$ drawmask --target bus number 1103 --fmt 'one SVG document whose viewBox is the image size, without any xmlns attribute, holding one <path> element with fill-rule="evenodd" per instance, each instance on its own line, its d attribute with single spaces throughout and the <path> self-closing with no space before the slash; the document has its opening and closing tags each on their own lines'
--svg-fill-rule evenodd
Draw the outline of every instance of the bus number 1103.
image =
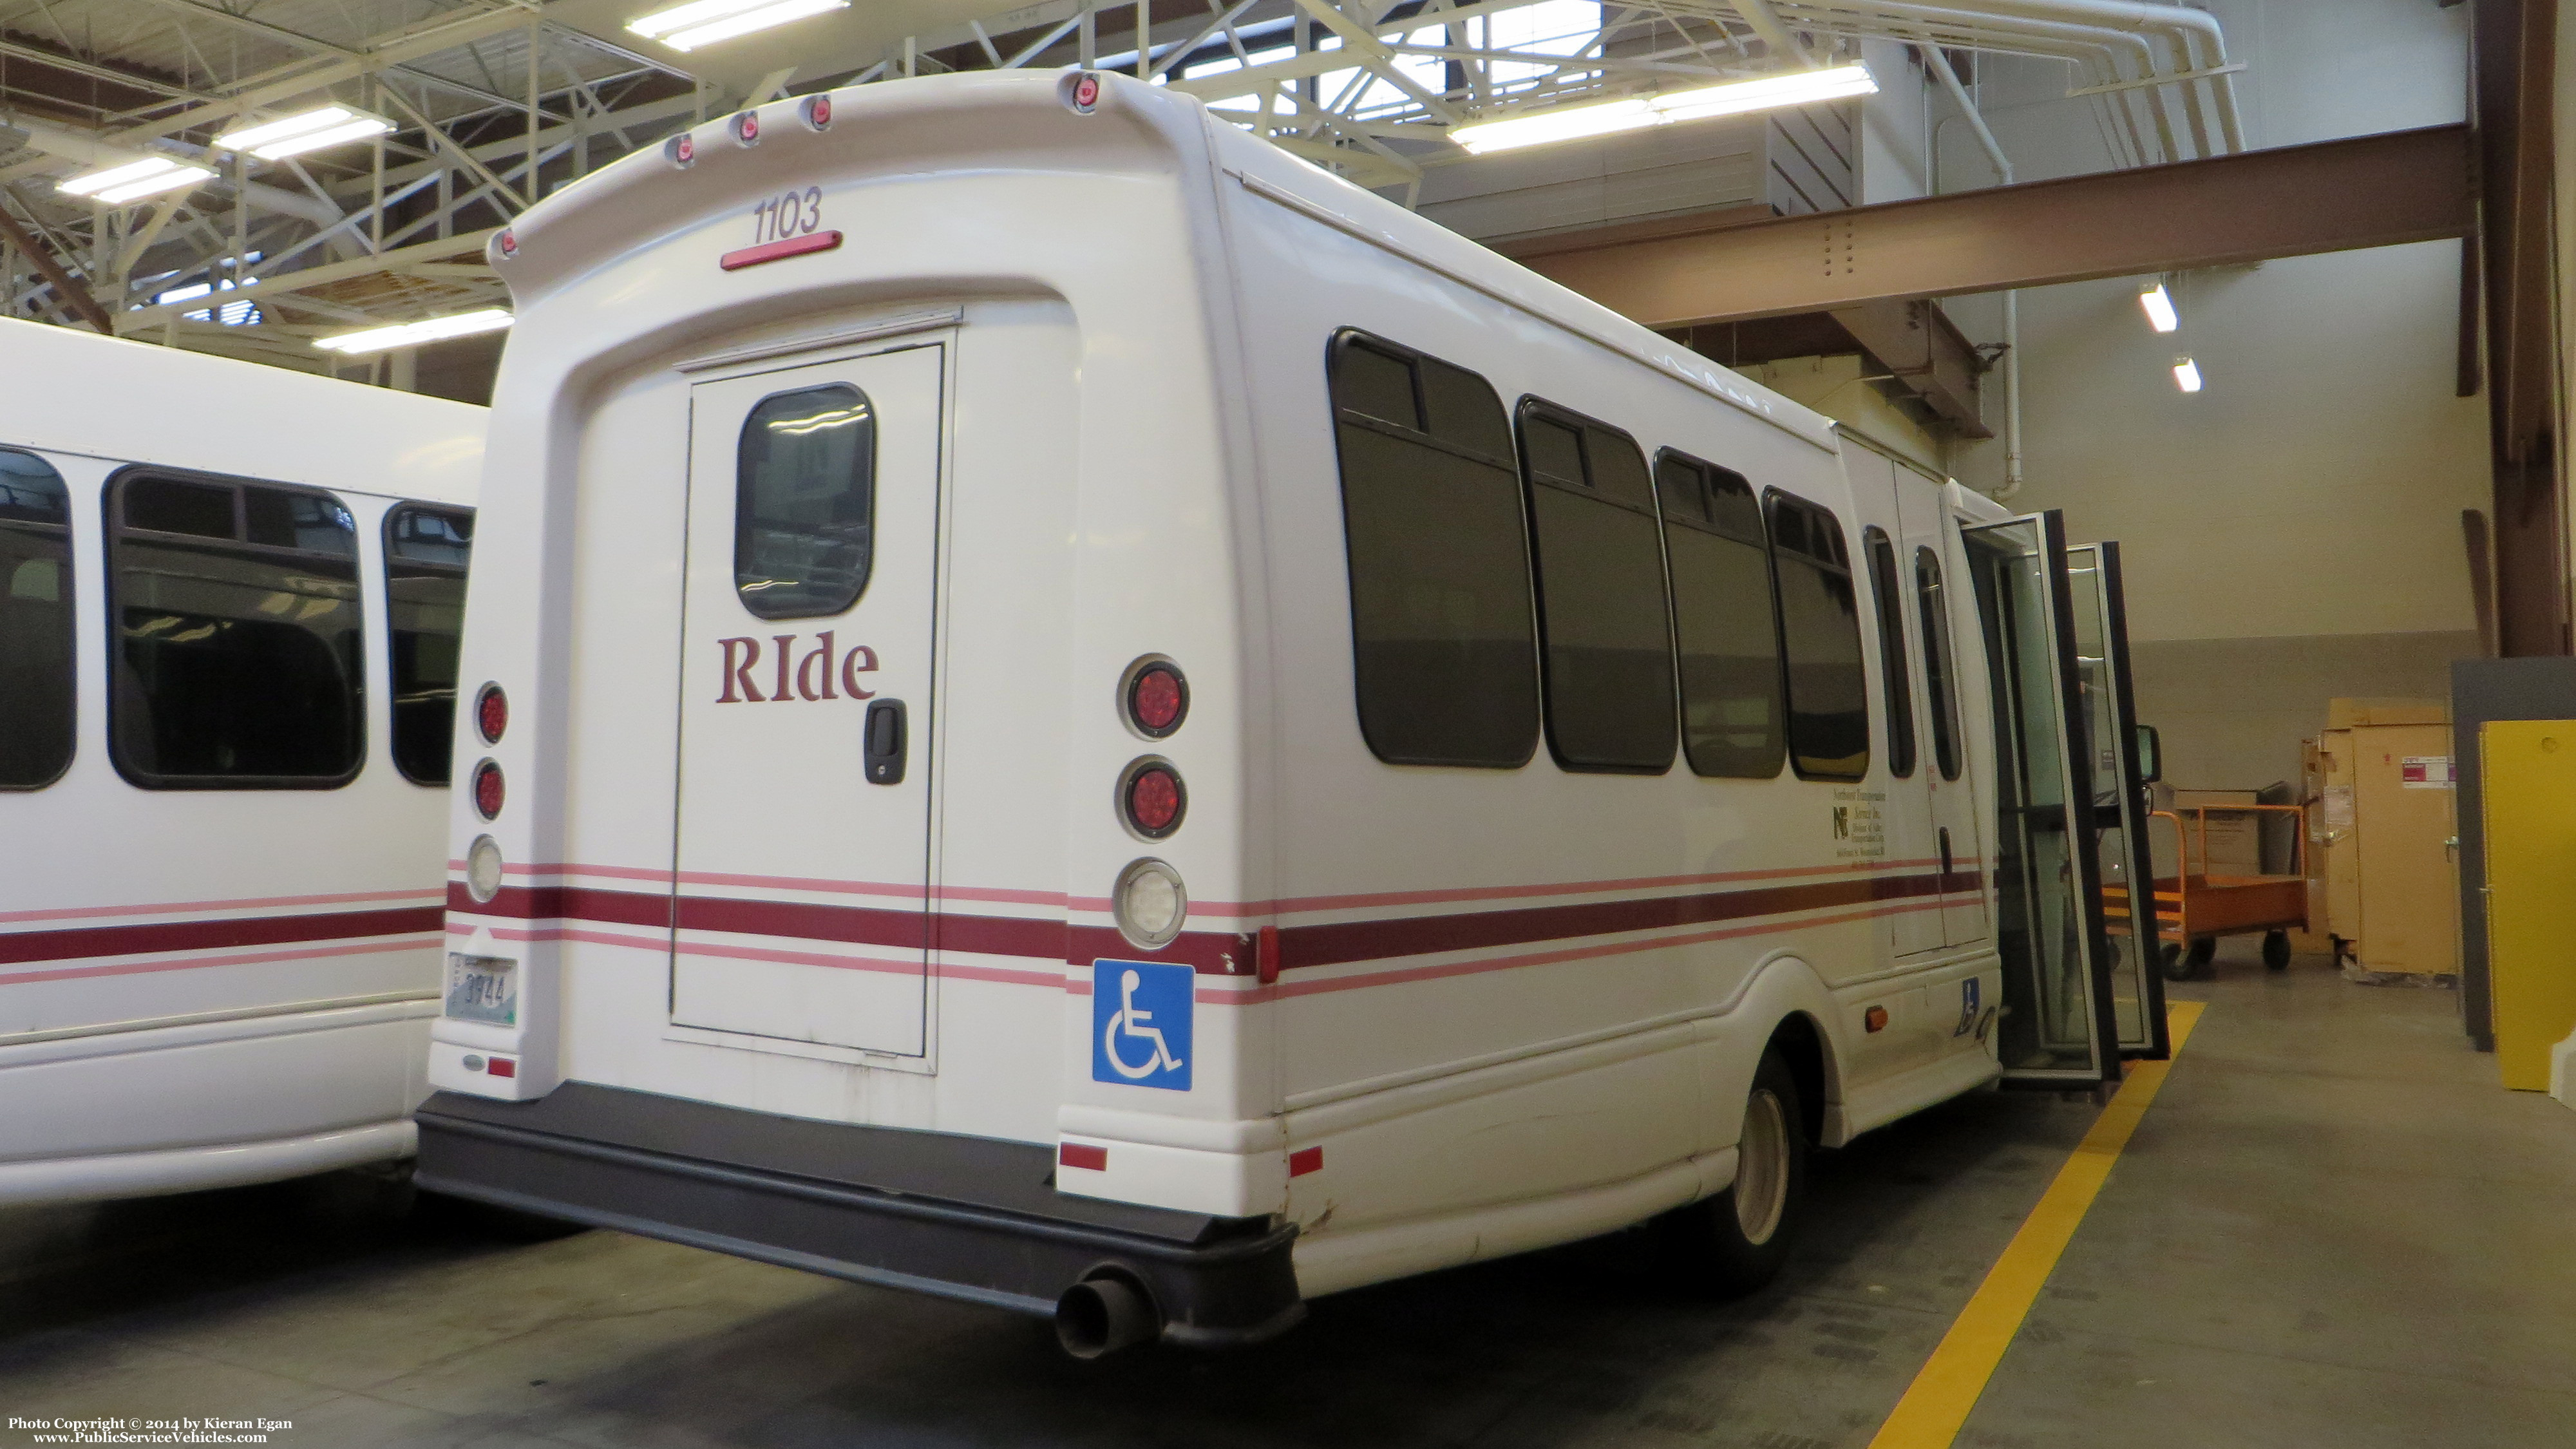
<svg viewBox="0 0 2576 1449">
<path fill-rule="evenodd" d="M 781 240 L 817 230 L 821 224 L 819 187 L 809 186 L 801 190 L 791 189 L 754 206 L 755 244 Z"/>
</svg>

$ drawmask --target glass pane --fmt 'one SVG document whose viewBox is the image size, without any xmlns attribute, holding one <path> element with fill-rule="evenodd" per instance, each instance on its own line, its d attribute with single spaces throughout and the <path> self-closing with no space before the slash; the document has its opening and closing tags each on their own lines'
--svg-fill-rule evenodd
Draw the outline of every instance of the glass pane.
<svg viewBox="0 0 2576 1449">
<path fill-rule="evenodd" d="M 1560 762 L 1568 767 L 1660 771 L 1670 766 L 1677 738 L 1668 609 L 1656 523 L 1651 516 L 1590 495 L 1542 483 L 1532 485 L 1550 741 Z"/>
<path fill-rule="evenodd" d="M 1917 548 L 1915 574 L 1934 739 L 1936 763 L 1945 782 L 1960 778 L 1961 758 L 1948 608 L 1939 561 L 1930 548 Z"/>
<path fill-rule="evenodd" d="M 356 555 L 354 522 L 349 512 L 332 497 L 256 486 L 242 489 L 247 541 L 263 545 L 339 555 L 354 559 Z"/>
<path fill-rule="evenodd" d="M 161 478 L 135 478 L 122 485 L 122 507 L 125 526 L 228 540 L 236 537 L 233 487 Z"/>
<path fill-rule="evenodd" d="M 62 478 L 48 463 L 30 454 L 0 449 L 0 788 L 25 789 L 49 784 L 67 769 L 74 751 L 74 605 L 72 589 L 69 494 Z"/>
<path fill-rule="evenodd" d="M 1872 576 L 1889 719 L 1890 772 L 1899 779 L 1913 775 L 1917 750 L 1910 673 L 1903 629 L 1901 594 L 1892 542 L 1884 532 L 1874 527 L 1867 530 L 1866 544 Z"/>
<path fill-rule="evenodd" d="M 1356 411 L 1416 432 L 1422 430 L 1411 362 L 1366 345 L 1346 340 L 1337 355 L 1332 384 L 1336 408 Z"/>
<path fill-rule="evenodd" d="M 1785 757 L 1784 711 L 1776 617 L 1766 557 L 1761 547 L 1667 521 L 1665 535 L 1670 561 L 1679 652 L 1684 745 L 1692 770 L 1701 775 L 1768 779 L 1779 772 Z"/>
<path fill-rule="evenodd" d="M 1523 419 L 1523 444 L 1530 473 L 1534 476 L 1578 487 L 1585 486 L 1586 477 L 1579 430 L 1548 418 L 1525 415 Z"/>
<path fill-rule="evenodd" d="M 175 788 L 340 783 L 356 772 L 363 753 L 361 614 L 353 533 L 347 512 L 325 494 L 291 494 L 311 502 L 269 512 L 292 522 L 291 536 L 310 547 L 279 547 L 121 530 L 112 542 L 111 615 L 118 633 L 110 710 L 112 752 L 120 768 L 140 784 Z M 162 505 L 210 485 L 136 476 L 119 484 L 121 517 L 177 518 Z M 196 522 L 210 525 L 214 511 L 198 501 Z M 287 491 L 251 488 L 252 495 Z"/>
<path fill-rule="evenodd" d="M 1999 1026 L 2002 1063 L 2009 1073 L 2100 1080 L 2104 1064 L 2098 1040 L 2084 870 L 2076 852 L 2077 801 L 2069 796 L 2068 734 L 2049 559 L 2041 518 L 1963 529 L 1986 647 L 1996 729 L 1997 891 L 2007 1010 Z"/>
<path fill-rule="evenodd" d="M 1792 758 L 1802 776 L 1856 780 L 1866 775 L 1870 752 L 1865 672 L 1853 584 L 1849 575 L 1792 552 L 1776 555 L 1775 570 L 1787 664 L 1788 730 Z"/>
<path fill-rule="evenodd" d="M 1512 454 L 1508 419 L 1493 388 L 1480 376 L 1429 358 L 1420 359 L 1423 390 L 1429 411 L 1429 430 L 1436 438 L 1496 460 L 1508 461 Z"/>
<path fill-rule="evenodd" d="M 1653 508 L 1653 494 L 1644 458 L 1634 441 L 1619 433 L 1598 426 L 1587 428 L 1588 482 L 1601 494 L 1641 509 Z"/>
<path fill-rule="evenodd" d="M 2117 1036 L 2123 1048 L 2152 1046 L 2150 1014 L 2158 995 L 2152 974 L 2158 967 L 2152 879 L 2151 856 L 2142 821 L 2135 819 L 2136 795 L 2119 752 L 2125 711 L 2110 643 L 2111 622 L 2106 578 L 2097 548 L 2087 545 L 2067 549 L 2069 582 L 2090 775 L 2098 867 L 2110 956 L 2108 963 Z"/>
<path fill-rule="evenodd" d="M 472 511 L 403 504 L 389 512 L 386 522 L 386 587 L 392 692 L 392 755 L 402 774 L 420 784 L 446 784 L 450 779 L 461 624 L 474 518 Z"/>
<path fill-rule="evenodd" d="M 875 421 L 870 403 L 857 388 L 838 384 L 770 396 L 753 408 L 743 425 L 738 449 L 736 563 L 737 590 L 747 610 L 764 619 L 819 617 L 850 609 L 865 588 L 871 571 Z"/>
</svg>

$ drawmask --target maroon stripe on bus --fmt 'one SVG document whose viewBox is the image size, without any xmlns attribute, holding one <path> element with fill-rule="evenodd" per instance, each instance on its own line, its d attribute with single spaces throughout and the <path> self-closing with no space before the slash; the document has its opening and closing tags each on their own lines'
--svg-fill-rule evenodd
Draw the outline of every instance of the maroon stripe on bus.
<svg viewBox="0 0 2576 1449">
<path fill-rule="evenodd" d="M 394 935 L 440 931 L 442 914 L 436 906 L 376 910 L 240 917 L 23 932 L 0 933 L 0 963 L 6 964 Z"/>
</svg>

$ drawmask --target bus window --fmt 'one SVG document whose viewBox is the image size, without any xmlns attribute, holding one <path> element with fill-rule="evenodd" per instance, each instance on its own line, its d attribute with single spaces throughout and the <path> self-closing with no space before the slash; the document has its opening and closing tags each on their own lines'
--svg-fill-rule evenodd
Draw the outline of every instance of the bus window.
<svg viewBox="0 0 2576 1449">
<path fill-rule="evenodd" d="M 1801 777 L 1856 780 L 1867 774 L 1870 752 L 1866 686 L 1854 584 L 1841 524 L 1831 511 L 1775 491 L 1768 496 L 1769 522 L 1774 551 L 1774 576 L 1787 666 L 1788 734 L 1792 763 Z"/>
<path fill-rule="evenodd" d="M 1539 727 L 1537 670 L 1525 525 L 1508 421 L 1492 387 L 1474 374 L 1355 331 L 1334 338 L 1329 363 L 1350 579 L 1356 703 L 1362 733 L 1374 755 L 1390 763 L 1517 768 L 1534 753 Z"/>
<path fill-rule="evenodd" d="M 69 494 L 63 479 L 51 465 L 32 454 L 0 449 L 0 789 L 36 789 L 51 783 L 68 768 L 74 751 L 74 606 L 72 593 Z"/>
<path fill-rule="evenodd" d="M 473 511 L 405 503 L 389 511 L 384 524 L 385 585 L 392 701 L 391 757 L 406 778 L 426 786 L 449 783 L 465 582 L 473 532 Z"/>
<path fill-rule="evenodd" d="M 1714 777 L 1769 778 L 1777 775 L 1785 759 L 1784 710 L 1777 617 L 1759 505 L 1742 475 L 1668 450 L 1655 459 L 1655 480 L 1673 593 L 1674 631 L 1678 650 L 1684 753 L 1694 773 Z"/>
<path fill-rule="evenodd" d="M 1869 560 L 1887 702 L 1891 775 L 1908 779 L 1914 771 L 1918 749 L 1910 677 L 1903 630 L 1901 588 L 1892 544 L 1886 532 L 1873 525 L 1864 530 L 1864 544 Z"/>
<path fill-rule="evenodd" d="M 148 788 L 328 788 L 356 775 L 363 755 L 361 611 L 354 520 L 335 497 L 316 491 L 129 470 L 112 481 L 110 493 L 111 756 L 126 778 Z"/>
<path fill-rule="evenodd" d="M 1945 781 L 1958 781 L 1961 767 L 1948 620 L 1940 566 L 1932 549 L 1919 546 L 1914 564 L 1936 765 Z"/>
<path fill-rule="evenodd" d="M 1643 455 L 1629 435 L 1533 399 L 1523 399 L 1519 417 L 1534 548 L 1549 741 L 1559 763 L 1567 769 L 1660 772 L 1670 767 L 1676 742 L 1671 626 L 1652 489 Z"/>
<path fill-rule="evenodd" d="M 749 612 L 763 619 L 823 617 L 848 611 L 865 589 L 871 572 L 874 506 L 875 418 L 869 400 L 854 386 L 838 384 L 772 395 L 753 407 L 742 426 L 737 450 L 735 571 L 738 595 Z"/>
</svg>

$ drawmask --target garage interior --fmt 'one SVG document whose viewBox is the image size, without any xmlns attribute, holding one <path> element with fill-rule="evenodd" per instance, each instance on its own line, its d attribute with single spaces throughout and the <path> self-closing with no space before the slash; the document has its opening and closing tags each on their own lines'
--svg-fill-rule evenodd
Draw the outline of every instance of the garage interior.
<svg viewBox="0 0 2576 1449">
<path fill-rule="evenodd" d="M 0 1418 L 215 1414 L 286 1421 L 272 1442 L 319 1445 L 1717 1445 L 1781 1449 L 2576 1445 L 2576 1249 L 2576 973 L 2549 951 L 2552 829 L 2576 791 L 2507 748 L 2514 726 L 2576 717 L 2565 430 L 2575 361 L 2576 21 L 2552 0 L 2205 0 L 2188 13 L 2106 0 L 1139 0 L 868 0 L 695 52 L 630 33 L 642 0 L 0 0 L 0 315 L 477 403 L 490 401 L 504 332 L 345 354 L 315 340 L 510 304 L 485 247 L 534 201 L 704 121 L 780 97 L 966 70 L 1076 67 L 1143 75 L 2004 505 L 2120 545 L 2138 718 L 2160 737 L 2159 808 L 2203 876 L 2297 877 L 2299 921 L 2174 942 L 2172 1060 L 2136 1063 L 2116 1095 L 1977 1091 L 1818 1156 L 1813 1228 L 1778 1283 L 1718 1304 L 1663 1283 L 1634 1232 L 1321 1298 L 1303 1328 L 1258 1349 L 1065 1360 L 1043 1325 L 611 1231 L 516 1235 L 369 1171 L 158 1199 L 0 1208 Z M 1864 63 L 1877 89 L 1861 98 L 1475 156 L 1444 137 L 1501 96 Z M 387 119 L 373 143 L 263 168 L 204 143 L 223 124 L 329 98 Z M 151 155 L 205 166 L 203 186 L 116 208 L 57 191 L 66 177 Z"/>
</svg>

